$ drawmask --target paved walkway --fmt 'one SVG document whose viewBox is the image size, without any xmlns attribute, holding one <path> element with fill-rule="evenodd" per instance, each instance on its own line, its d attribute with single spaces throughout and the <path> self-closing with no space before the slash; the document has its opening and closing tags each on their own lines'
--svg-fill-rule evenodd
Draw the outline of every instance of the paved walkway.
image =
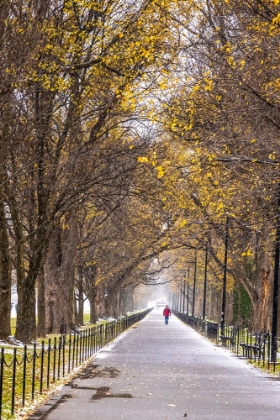
<svg viewBox="0 0 280 420">
<path fill-rule="evenodd" d="M 29 419 L 64 420 L 163 420 L 168 419 L 176 420 L 185 417 L 190 420 L 280 420 L 280 382 L 253 367 L 244 360 L 233 355 L 225 349 L 216 346 L 184 324 L 173 315 L 170 319 L 169 325 L 165 325 L 161 310 L 154 310 L 144 320 L 132 327 L 100 352 L 71 384 L 64 387 L 42 410 L 48 410 L 47 415 L 34 415 Z"/>
</svg>

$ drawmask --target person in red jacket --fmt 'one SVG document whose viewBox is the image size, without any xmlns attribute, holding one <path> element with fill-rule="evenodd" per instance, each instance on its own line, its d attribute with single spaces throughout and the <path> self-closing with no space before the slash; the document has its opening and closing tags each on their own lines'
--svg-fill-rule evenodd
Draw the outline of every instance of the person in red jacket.
<svg viewBox="0 0 280 420">
<path fill-rule="evenodd" d="M 168 306 L 167 304 L 163 311 L 163 315 L 165 318 L 165 324 L 168 324 L 169 318 L 170 315 L 171 317 L 171 311 L 169 307 Z"/>
</svg>

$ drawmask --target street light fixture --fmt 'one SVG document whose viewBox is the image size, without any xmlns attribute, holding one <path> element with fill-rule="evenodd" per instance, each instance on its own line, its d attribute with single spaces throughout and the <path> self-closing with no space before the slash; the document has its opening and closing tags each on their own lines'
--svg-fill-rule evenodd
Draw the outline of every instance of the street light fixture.
<svg viewBox="0 0 280 420">
<path fill-rule="evenodd" d="M 184 281 L 185 280 L 181 279 L 181 286 L 180 301 L 180 312 L 182 312 L 182 310 L 184 303 L 184 298 L 183 289 L 184 291 L 183 284 Z"/>
<path fill-rule="evenodd" d="M 186 289 L 186 283 L 184 278 L 183 283 L 183 306 L 182 310 L 183 308 L 183 313 L 185 313 L 185 305 Z"/>
<path fill-rule="evenodd" d="M 279 274 L 280 252 L 280 191 L 278 191 L 278 204 L 276 222 L 275 246 L 274 265 L 274 273 L 273 292 L 273 296 L 272 319 L 272 338 L 271 359 L 274 364 L 277 360 L 277 330 L 278 308 L 278 304 L 279 282 Z"/>
<path fill-rule="evenodd" d="M 226 221 L 225 240 L 225 246 L 224 261 L 224 265 L 223 284 L 222 305 L 221 318 L 221 335 L 224 335 L 225 312 L 226 302 L 226 292 L 227 272 L 227 255 L 228 247 L 229 227 L 229 216 L 227 216 Z"/>
<path fill-rule="evenodd" d="M 189 314 L 189 283 L 187 283 L 187 306 L 186 311 L 188 317 Z M 190 269 L 189 267 L 188 270 L 188 278 L 189 280 Z"/>
<path fill-rule="evenodd" d="M 196 279 L 197 263 L 197 255 L 195 255 L 194 267 L 194 271 L 193 288 L 193 296 L 192 313 L 192 317 L 194 317 L 195 309 L 195 302 L 196 286 Z"/>
<path fill-rule="evenodd" d="M 205 256 L 205 261 L 204 278 L 204 283 L 203 300 L 203 320 L 205 320 L 206 314 L 206 300 L 207 282 L 207 274 L 208 256 L 208 243 L 206 243 Z"/>
<path fill-rule="evenodd" d="M 185 262 L 189 264 L 193 264 L 195 265 L 194 272 L 194 280 L 193 297 L 192 314 L 193 317 L 194 311 L 194 301 L 195 295 L 196 277 L 196 258 L 195 256 L 195 261 L 187 261 Z M 188 316 L 189 312 L 189 291 L 190 293 L 189 281 L 187 284 L 187 296 L 186 294 L 187 302 L 186 313 Z M 190 276 L 190 268 L 188 268 L 188 277 L 187 277 L 189 280 Z M 184 289 L 184 297 L 185 295 L 185 287 Z"/>
</svg>

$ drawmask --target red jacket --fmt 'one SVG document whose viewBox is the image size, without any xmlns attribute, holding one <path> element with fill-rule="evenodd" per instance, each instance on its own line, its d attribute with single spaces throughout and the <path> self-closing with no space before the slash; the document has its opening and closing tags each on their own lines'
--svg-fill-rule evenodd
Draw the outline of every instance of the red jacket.
<svg viewBox="0 0 280 420">
<path fill-rule="evenodd" d="M 164 308 L 163 312 L 163 316 L 171 316 L 171 310 L 168 308 Z"/>
</svg>

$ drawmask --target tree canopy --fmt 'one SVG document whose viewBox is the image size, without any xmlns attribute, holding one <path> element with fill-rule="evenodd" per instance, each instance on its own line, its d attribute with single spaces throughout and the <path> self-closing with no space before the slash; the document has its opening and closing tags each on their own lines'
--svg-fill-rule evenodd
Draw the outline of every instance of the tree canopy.
<svg viewBox="0 0 280 420">
<path fill-rule="evenodd" d="M 270 329 L 275 232 L 279 218 L 279 176 L 280 154 L 279 131 L 279 55 L 280 5 L 278 0 L 233 1 L 229 0 L 180 1 L 152 0 L 134 1 L 116 0 L 98 1 L 86 0 L 46 1 L 4 0 L 0 13 L 1 65 L 0 99 L 1 103 L 0 130 L 1 153 L 0 248 L 0 337 L 10 335 L 11 284 L 16 282 L 18 294 L 16 337 L 27 342 L 49 332 L 64 332 L 81 322 L 84 294 L 90 301 L 92 323 L 99 316 L 120 315 L 140 292 L 139 285 L 170 284 L 170 295 L 181 281 L 190 286 L 190 280 L 186 275 L 188 263 L 197 257 L 199 282 L 203 281 L 204 250 L 209 247 L 209 279 L 212 295 L 220 299 L 226 223 L 229 219 L 228 295 L 245 293 L 252 305 L 250 321 L 253 328 Z M 219 308 L 215 309 L 208 297 L 209 317 L 219 320 Z M 242 314 L 238 314 L 239 322 L 245 322 Z M 228 317 L 228 323 L 234 318 L 233 312 Z"/>
</svg>

